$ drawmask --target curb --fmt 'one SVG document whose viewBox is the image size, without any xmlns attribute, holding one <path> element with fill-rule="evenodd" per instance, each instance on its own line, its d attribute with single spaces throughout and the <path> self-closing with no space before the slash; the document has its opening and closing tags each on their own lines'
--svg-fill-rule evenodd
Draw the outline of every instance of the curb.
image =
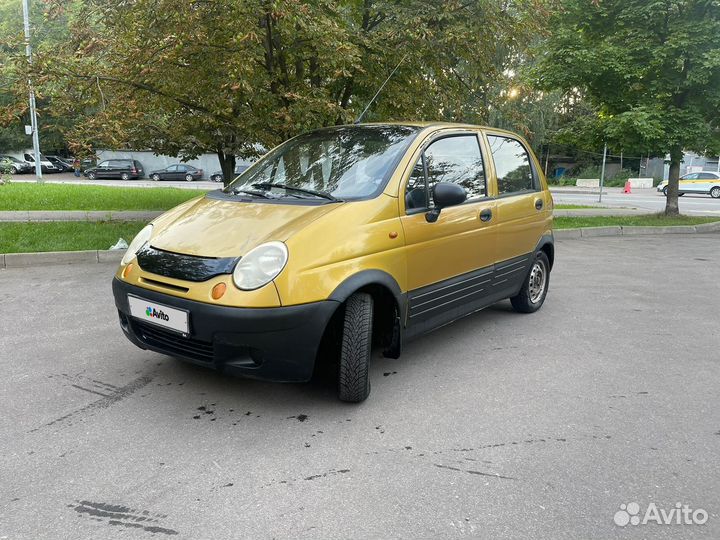
<svg viewBox="0 0 720 540">
<path fill-rule="evenodd" d="M 0 269 L 23 268 L 33 266 L 68 264 L 120 262 L 126 250 L 90 250 L 88 251 L 66 251 L 54 252 L 22 253 L 0 254 Z"/>
<path fill-rule="evenodd" d="M 94 222 L 117 221 L 149 221 L 162 214 L 165 211 L 0 211 L 0 222 L 68 222 L 85 221 Z"/>
<path fill-rule="evenodd" d="M 720 221 L 690 226 L 616 226 L 563 229 L 554 230 L 553 232 L 555 239 L 571 239 L 616 236 L 635 236 L 654 235 L 708 233 L 720 232 Z"/>
<path fill-rule="evenodd" d="M 88 251 L 72 251 L 0 254 L 0 269 L 20 268 L 43 265 L 94 263 L 119 263 L 126 250 L 90 250 Z M 667 226 L 663 227 L 641 226 L 618 226 L 565 229 L 553 230 L 555 239 L 565 240 L 600 237 L 637 236 L 675 234 L 720 233 L 720 221 L 691 226 Z"/>
</svg>

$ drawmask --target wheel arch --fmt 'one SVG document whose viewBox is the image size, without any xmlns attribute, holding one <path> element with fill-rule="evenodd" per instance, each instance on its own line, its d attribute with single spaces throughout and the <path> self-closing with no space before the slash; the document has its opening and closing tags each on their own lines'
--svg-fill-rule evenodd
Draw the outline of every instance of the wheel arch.
<svg viewBox="0 0 720 540">
<path fill-rule="evenodd" d="M 554 245 L 554 237 L 551 232 L 550 234 L 543 235 L 543 236 L 538 243 L 534 252 L 543 251 L 548 258 L 550 266 L 550 270 L 552 270 L 554 263 L 555 250 Z"/>
<path fill-rule="evenodd" d="M 372 296 L 374 304 L 373 332 L 383 344 L 391 339 L 397 315 L 401 321 L 405 321 L 406 303 L 406 294 L 402 293 L 401 289 L 394 277 L 382 270 L 371 269 L 361 271 L 344 280 L 331 294 L 328 299 L 336 301 L 341 305 L 353 294 L 359 292 L 366 292 Z"/>
</svg>

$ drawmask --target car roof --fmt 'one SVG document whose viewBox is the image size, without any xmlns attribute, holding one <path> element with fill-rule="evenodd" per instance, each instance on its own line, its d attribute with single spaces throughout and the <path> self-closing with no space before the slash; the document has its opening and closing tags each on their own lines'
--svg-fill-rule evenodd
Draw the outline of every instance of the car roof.
<svg viewBox="0 0 720 540">
<path fill-rule="evenodd" d="M 341 127 L 381 126 L 401 126 L 419 128 L 423 130 L 428 129 L 481 129 L 505 134 L 516 137 L 521 136 L 520 134 L 510 131 L 490 126 L 479 125 L 466 123 L 459 123 L 439 121 L 390 121 L 388 122 L 372 122 L 356 124 L 346 124 Z"/>
</svg>

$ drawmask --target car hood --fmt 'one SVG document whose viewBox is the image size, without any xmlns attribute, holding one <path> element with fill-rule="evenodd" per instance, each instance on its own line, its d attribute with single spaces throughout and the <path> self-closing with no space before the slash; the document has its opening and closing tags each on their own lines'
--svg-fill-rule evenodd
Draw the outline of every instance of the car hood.
<svg viewBox="0 0 720 540">
<path fill-rule="evenodd" d="M 154 229 L 150 244 L 157 249 L 178 253 L 208 257 L 235 257 L 243 255 L 253 248 L 267 241 L 284 241 L 310 223 L 338 208 L 342 203 L 310 205 L 249 202 L 202 197 L 187 202 L 162 215 L 154 221 Z"/>
</svg>

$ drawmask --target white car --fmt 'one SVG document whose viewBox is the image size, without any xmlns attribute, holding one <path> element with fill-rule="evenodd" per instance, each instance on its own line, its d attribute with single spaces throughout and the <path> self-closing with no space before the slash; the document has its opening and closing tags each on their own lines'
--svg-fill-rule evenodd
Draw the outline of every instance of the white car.
<svg viewBox="0 0 720 540">
<path fill-rule="evenodd" d="M 685 174 L 679 178 L 679 195 L 681 196 L 686 193 L 709 194 L 712 198 L 720 199 L 720 174 L 716 172 L 704 171 Z M 663 181 L 657 187 L 657 191 L 662 193 L 667 196 L 668 188 L 668 181 Z"/>
<path fill-rule="evenodd" d="M 52 162 L 47 159 L 44 155 L 40 154 L 40 160 L 41 168 L 42 172 L 47 173 L 52 173 L 61 172 L 59 168 L 55 166 Z M 25 153 L 23 156 L 24 160 L 32 165 L 33 169 L 35 168 L 35 160 L 33 155 L 29 153 Z"/>
</svg>

